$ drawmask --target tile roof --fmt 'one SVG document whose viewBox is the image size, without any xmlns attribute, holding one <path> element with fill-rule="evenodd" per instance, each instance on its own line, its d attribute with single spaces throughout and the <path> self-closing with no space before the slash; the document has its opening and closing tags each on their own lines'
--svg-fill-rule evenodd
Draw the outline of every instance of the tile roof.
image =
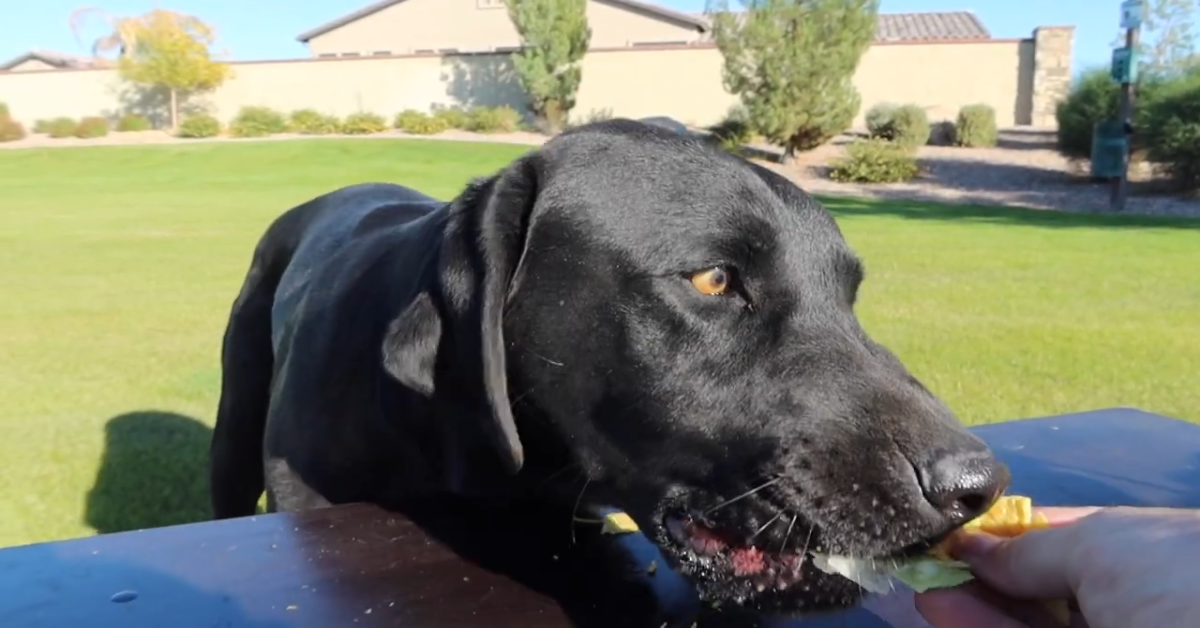
<svg viewBox="0 0 1200 628">
<path fill-rule="evenodd" d="M 880 14 L 878 18 L 876 42 L 982 39 L 991 39 L 990 33 L 974 13 L 966 11 L 946 12 Z"/>
<path fill-rule="evenodd" d="M 8 70 L 30 60 L 38 60 L 55 67 L 64 69 L 75 68 L 82 68 L 103 67 L 108 65 L 107 60 L 46 50 L 32 50 L 0 64 L 0 71 Z"/>
<path fill-rule="evenodd" d="M 900 13 L 878 14 L 876 42 L 908 42 L 962 40 L 984 40 L 992 38 L 990 33 L 974 13 L 967 11 L 948 12 Z"/>
<path fill-rule="evenodd" d="M 636 12 L 647 13 L 669 21 L 691 26 L 701 32 L 707 31 L 709 27 L 708 21 L 696 15 L 677 11 L 641 0 L 601 0 L 605 3 Z M 406 0 L 382 0 L 367 6 L 303 33 L 298 36 L 297 40 L 305 43 L 314 38 L 371 15 L 377 12 L 401 3 Z"/>
</svg>

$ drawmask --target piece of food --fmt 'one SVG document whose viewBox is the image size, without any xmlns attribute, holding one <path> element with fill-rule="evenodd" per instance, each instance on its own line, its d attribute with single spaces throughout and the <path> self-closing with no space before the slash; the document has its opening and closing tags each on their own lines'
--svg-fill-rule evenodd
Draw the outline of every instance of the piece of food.
<svg viewBox="0 0 1200 628">
<path fill-rule="evenodd" d="M 967 564 L 950 558 L 950 550 L 958 536 L 953 536 L 929 552 L 929 556 L 906 559 L 864 559 L 852 557 L 813 555 L 813 565 L 824 572 L 840 575 L 857 583 L 865 590 L 879 594 L 887 594 L 894 590 L 893 580 L 897 580 L 919 593 L 933 589 L 955 587 L 975 579 Z M 1000 498 L 985 514 L 965 524 L 957 534 L 986 533 L 1002 537 L 1011 538 L 1032 530 L 1047 528 L 1051 526 L 1045 515 L 1033 512 L 1032 501 L 1026 496 L 1006 496 Z M 1063 626 L 1069 626 L 1069 609 L 1065 600 L 1044 602 L 1045 609 Z"/>
<path fill-rule="evenodd" d="M 638 532 L 639 528 L 632 518 L 627 514 L 623 512 L 615 512 L 604 515 L 601 534 L 625 534 Z"/>
</svg>

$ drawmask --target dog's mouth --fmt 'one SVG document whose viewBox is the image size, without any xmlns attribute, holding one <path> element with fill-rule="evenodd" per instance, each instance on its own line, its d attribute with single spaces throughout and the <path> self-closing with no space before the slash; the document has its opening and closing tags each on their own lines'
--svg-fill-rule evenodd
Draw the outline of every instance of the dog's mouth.
<svg viewBox="0 0 1200 628">
<path fill-rule="evenodd" d="M 790 517 L 773 519 L 774 523 L 747 531 L 723 526 L 695 511 L 677 511 L 661 517 L 660 540 L 670 546 L 670 554 L 680 562 L 681 571 L 700 587 L 702 596 L 712 602 L 730 601 L 740 606 L 792 608 L 841 607 L 858 600 L 862 593 L 860 576 L 865 579 L 873 568 L 924 555 L 946 536 L 941 535 L 868 557 L 851 557 L 829 553 L 829 548 L 822 547 L 821 532 L 817 527 Z"/>
<path fill-rule="evenodd" d="M 682 557 L 685 561 L 689 558 L 700 564 L 695 566 L 713 568 L 723 564 L 735 578 L 746 580 L 756 592 L 769 590 L 784 591 L 802 582 L 802 570 L 805 560 L 805 548 L 770 547 L 768 543 L 756 541 L 755 534 L 749 537 L 731 530 L 723 529 L 705 521 L 701 515 L 690 513 L 678 513 L 664 517 L 663 525 L 670 539 L 683 550 Z"/>
</svg>

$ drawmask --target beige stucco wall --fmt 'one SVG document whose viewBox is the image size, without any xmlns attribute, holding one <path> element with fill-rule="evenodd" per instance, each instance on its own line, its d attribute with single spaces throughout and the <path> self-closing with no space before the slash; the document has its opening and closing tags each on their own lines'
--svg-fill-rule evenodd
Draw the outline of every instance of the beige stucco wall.
<svg viewBox="0 0 1200 628">
<path fill-rule="evenodd" d="M 309 47 L 313 56 L 343 55 L 406 54 L 454 49 L 461 51 L 485 51 L 516 47 L 521 42 L 503 4 L 494 0 L 406 0 L 310 40 Z M 656 17 L 616 7 L 599 0 L 590 0 L 587 6 L 587 19 L 592 32 L 591 46 L 601 48 L 620 47 L 648 43 L 684 43 L 698 40 L 701 34 L 694 29 Z"/>
<path fill-rule="evenodd" d="M 390 116 L 404 109 L 428 110 L 432 105 L 523 105 L 522 91 L 506 55 L 425 55 L 360 59 L 322 59 L 234 64 L 234 77 L 201 103 L 225 121 L 246 105 L 266 106 L 282 110 L 313 108 L 340 116 L 366 110 Z M 996 109 L 1000 126 L 1029 125 L 1032 102 L 1033 43 L 1030 39 L 974 43 L 875 45 L 864 56 L 854 81 L 862 94 L 863 111 L 880 102 L 916 103 L 926 107 L 933 119 L 952 119 L 963 104 L 987 103 Z M 650 49 L 625 49 L 590 52 L 585 59 L 576 114 L 604 111 L 619 116 L 669 115 L 691 124 L 708 125 L 721 119 L 736 100 L 722 88 L 720 53 L 707 45 Z M 110 115 L 140 108 L 137 101 L 112 70 L 56 70 L 0 73 L 0 100 L 8 103 L 14 116 L 24 122 L 56 116 Z"/>
</svg>

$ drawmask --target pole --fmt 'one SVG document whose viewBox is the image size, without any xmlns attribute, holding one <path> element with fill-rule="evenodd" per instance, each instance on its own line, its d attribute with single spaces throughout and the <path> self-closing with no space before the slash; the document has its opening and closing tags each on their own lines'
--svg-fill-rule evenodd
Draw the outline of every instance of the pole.
<svg viewBox="0 0 1200 628">
<path fill-rule="evenodd" d="M 1120 175 L 1113 181 L 1110 199 L 1110 206 L 1113 212 L 1120 212 L 1125 209 L 1129 191 L 1129 184 L 1128 177 L 1132 144 L 1133 118 L 1136 90 L 1134 84 L 1126 80 L 1121 82 L 1119 118 L 1124 127 L 1124 132 L 1126 140 L 1121 158 Z M 1139 27 L 1126 29 L 1126 49 L 1132 51 L 1136 49 L 1139 39 Z M 1130 63 L 1136 63 L 1136 57 L 1132 57 Z"/>
</svg>

